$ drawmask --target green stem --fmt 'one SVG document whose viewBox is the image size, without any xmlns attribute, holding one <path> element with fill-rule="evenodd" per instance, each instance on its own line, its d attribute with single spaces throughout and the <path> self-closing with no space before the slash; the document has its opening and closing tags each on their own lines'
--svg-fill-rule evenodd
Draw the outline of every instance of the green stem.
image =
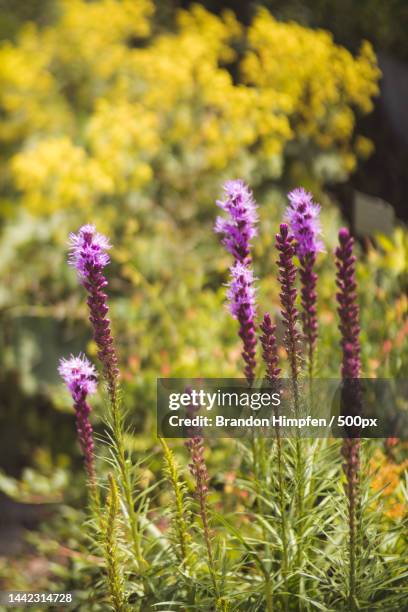
<svg viewBox="0 0 408 612">
<path fill-rule="evenodd" d="M 112 431 L 115 443 L 115 447 L 117 462 L 119 468 L 120 480 L 126 504 L 133 550 L 138 566 L 140 572 L 143 573 L 147 566 L 147 563 L 143 557 L 141 547 L 141 538 L 138 526 L 139 517 L 135 509 L 132 487 L 132 481 L 129 462 L 126 456 L 123 432 L 123 419 L 120 410 L 120 404 L 118 396 L 118 390 L 116 381 L 113 385 L 109 385 L 109 391 L 111 412 L 112 424 Z"/>
<path fill-rule="evenodd" d="M 257 499 L 258 511 L 261 516 L 265 516 L 266 512 L 265 505 L 262 499 L 262 488 L 261 483 L 263 482 L 266 490 L 268 485 L 267 472 L 266 445 L 262 432 L 260 432 L 260 437 L 255 442 L 258 446 L 258 467 L 259 465 L 258 472 L 255 476 L 255 480 L 257 487 Z M 273 595 L 271 589 L 271 582 L 269 574 L 265 585 L 266 603 L 268 612 L 271 612 L 273 608 Z M 265 555 L 270 557 L 271 555 L 269 535 L 264 523 L 262 523 L 262 536 L 265 543 Z M 271 562 L 271 571 L 272 569 L 272 560 Z"/>
<path fill-rule="evenodd" d="M 271 589 L 271 585 L 270 576 L 267 577 L 265 584 L 265 590 L 266 608 L 267 612 L 273 612 L 273 597 Z"/>
<path fill-rule="evenodd" d="M 297 564 L 300 569 L 302 560 L 303 516 L 303 504 L 304 500 L 303 485 L 302 481 L 304 473 L 304 466 L 302 453 L 303 451 L 303 445 L 299 436 L 297 434 L 296 443 L 296 470 L 297 492 L 296 496 L 297 514 Z"/>
<path fill-rule="evenodd" d="M 109 476 L 109 492 L 107 502 L 108 517 L 100 522 L 104 525 L 104 551 L 105 555 L 108 585 L 113 608 L 117 612 L 124 612 L 128 610 L 124 590 L 123 579 L 121 574 L 116 535 L 116 522 L 119 509 L 119 504 L 118 493 L 115 481 L 111 473 Z"/>
<path fill-rule="evenodd" d="M 349 606 L 351 611 L 355 610 L 355 568 L 356 553 L 355 528 L 355 500 L 353 484 L 349 480 L 348 485 L 349 509 Z"/>
<path fill-rule="evenodd" d="M 187 529 L 185 513 L 184 497 L 178 474 L 177 466 L 173 455 L 164 438 L 159 437 L 159 441 L 162 446 L 164 456 L 167 466 L 167 471 L 169 475 L 173 490 L 176 506 L 175 531 L 176 531 L 180 550 L 180 555 L 182 563 L 186 568 L 188 565 L 188 543 L 190 538 Z"/>
<path fill-rule="evenodd" d="M 315 362 L 314 364 L 314 349 L 313 345 L 310 341 L 308 344 L 308 372 L 310 385 L 314 375 Z"/>
<path fill-rule="evenodd" d="M 304 472 L 303 449 L 303 444 L 298 432 L 296 434 L 296 443 L 295 447 L 296 451 L 296 465 L 295 469 L 296 473 L 296 499 L 297 521 L 296 526 L 297 538 L 297 564 L 299 571 L 302 563 L 303 542 L 304 495 Z M 295 414 L 296 418 L 299 418 L 299 388 L 297 378 L 292 378 L 294 402 Z"/>
<path fill-rule="evenodd" d="M 356 523 L 361 520 L 361 499 L 359 493 L 358 473 L 357 469 L 352 467 L 347 479 L 347 491 L 349 515 L 349 610 L 353 612 L 358 609 L 357 600 L 356 570 L 357 560 L 357 552 L 362 543 L 356 539 L 358 535 Z M 358 456 L 358 464 L 360 456 L 360 440 L 353 440 L 352 445 L 357 447 L 356 452 Z"/>
<path fill-rule="evenodd" d="M 288 594 L 288 546 L 287 533 L 286 512 L 286 508 L 284 492 L 283 464 L 282 449 L 282 440 L 280 434 L 279 426 L 276 427 L 277 443 L 277 452 L 278 474 L 278 488 L 281 522 L 282 560 L 282 572 L 285 589 Z M 285 609 L 287 609 L 287 595 L 285 598 Z"/>
<path fill-rule="evenodd" d="M 205 496 L 200 492 L 199 496 L 200 514 L 203 526 L 204 539 L 206 544 L 207 554 L 208 560 L 208 564 L 211 576 L 216 597 L 216 609 L 219 609 L 220 591 L 216 575 L 216 571 L 212 549 L 209 525 Z"/>
</svg>

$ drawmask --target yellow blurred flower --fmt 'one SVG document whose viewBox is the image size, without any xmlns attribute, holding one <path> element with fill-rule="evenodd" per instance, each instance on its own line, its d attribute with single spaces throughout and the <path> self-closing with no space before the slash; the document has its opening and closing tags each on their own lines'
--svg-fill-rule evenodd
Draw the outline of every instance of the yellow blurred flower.
<svg viewBox="0 0 408 612">
<path fill-rule="evenodd" d="M 217 17 L 200 6 L 176 13 L 176 30 L 152 35 L 153 4 L 151 0 L 101 0 L 93 2 L 82 0 L 60 0 L 59 16 L 53 25 L 40 29 L 31 24 L 23 28 L 15 44 L 5 43 L 0 48 L 0 104 L 4 112 L 0 119 L 0 141 L 11 146 L 15 154 L 5 159 L 5 174 L 22 194 L 23 205 L 41 215 L 63 207 L 89 210 L 112 200 L 111 216 L 119 204 L 133 208 L 141 198 L 152 203 L 158 191 L 165 202 L 174 202 L 175 194 L 182 193 L 183 201 L 210 197 L 209 189 L 229 175 L 255 180 L 278 178 L 283 171 L 287 144 L 297 144 L 303 150 L 306 146 L 335 155 L 342 174 L 353 171 L 357 156 L 368 155 L 371 143 L 361 137 L 353 140 L 355 113 L 371 110 L 373 96 L 377 93 L 379 73 L 371 46 L 365 42 L 357 58 L 332 42 L 331 34 L 276 20 L 263 8 L 246 30 L 229 10 Z M 236 81 L 227 68 L 231 62 L 238 63 L 236 42 L 248 49 L 235 69 Z"/>
<path fill-rule="evenodd" d="M 407 514 L 408 510 L 407 504 L 404 502 L 402 494 L 399 488 L 401 477 L 408 467 L 408 459 L 398 464 L 388 459 L 380 449 L 377 449 L 369 464 L 373 475 L 371 485 L 374 491 L 382 491 L 381 494 L 384 505 L 384 511 L 385 515 L 391 518 L 401 518 Z"/>
</svg>

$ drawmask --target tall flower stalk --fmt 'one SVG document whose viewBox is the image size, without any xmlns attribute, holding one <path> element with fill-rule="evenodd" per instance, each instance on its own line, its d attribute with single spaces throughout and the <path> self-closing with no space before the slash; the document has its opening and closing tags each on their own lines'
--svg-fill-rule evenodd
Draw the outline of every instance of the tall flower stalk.
<svg viewBox="0 0 408 612">
<path fill-rule="evenodd" d="M 222 243 L 233 258 L 233 262 L 230 268 L 230 281 L 228 285 L 227 297 L 231 314 L 239 323 L 239 333 L 242 343 L 242 356 L 245 364 L 244 369 L 244 374 L 249 387 L 254 384 L 256 365 L 256 352 L 257 338 L 255 322 L 256 318 L 255 281 L 252 268 L 251 241 L 257 234 L 256 225 L 258 221 L 257 206 L 249 187 L 240 179 L 226 182 L 224 186 L 225 199 L 217 202 L 218 206 L 226 213 L 227 217 L 217 217 L 214 230 L 223 236 Z M 264 445 L 261 439 L 258 444 L 252 431 L 251 439 L 252 461 L 255 485 L 257 489 L 256 501 L 259 512 L 263 512 L 260 487 L 261 474 L 264 464 Z"/>
<path fill-rule="evenodd" d="M 340 321 L 339 328 L 341 333 L 342 361 L 341 374 L 349 389 L 348 400 L 355 404 L 359 402 L 359 388 L 358 379 L 361 373 L 359 307 L 357 301 L 357 285 L 355 275 L 355 263 L 356 259 L 353 253 L 354 240 L 346 227 L 339 230 L 339 245 L 336 250 L 337 282 L 338 291 L 336 295 Z M 346 492 L 348 500 L 349 528 L 349 606 L 351 610 L 356 609 L 356 570 L 357 538 L 356 531 L 357 513 L 359 501 L 360 438 L 343 438 L 342 455 L 344 460 L 343 467 L 346 477 Z"/>
<path fill-rule="evenodd" d="M 217 217 L 214 230 L 223 235 L 222 243 L 231 254 L 234 260 L 230 270 L 231 277 L 227 296 L 229 300 L 231 314 L 240 324 L 239 334 L 243 344 L 242 354 L 245 364 L 244 372 L 249 385 L 253 383 L 255 377 L 256 359 L 256 336 L 255 319 L 256 315 L 255 300 L 254 279 L 252 270 L 251 241 L 257 234 L 256 225 L 258 218 L 256 210 L 257 206 L 247 185 L 241 180 L 235 180 L 224 183 L 225 199 L 221 201 L 217 201 L 217 205 L 226 213 L 227 217 Z"/>
<path fill-rule="evenodd" d="M 255 319 L 256 313 L 255 298 L 254 279 L 252 269 L 237 261 L 231 268 L 231 279 L 227 293 L 227 297 L 230 303 L 230 310 L 233 317 L 238 320 L 240 324 L 239 335 L 243 344 L 242 356 L 246 364 L 244 370 L 247 381 L 251 387 L 255 378 L 256 359 L 256 336 Z"/>
<path fill-rule="evenodd" d="M 117 534 L 117 523 L 119 512 L 119 498 L 117 486 L 113 476 L 110 472 L 109 477 L 109 490 L 106 503 L 107 514 L 104 518 L 103 522 L 104 526 L 104 537 L 103 541 L 105 558 L 107 571 L 107 580 L 112 607 L 115 612 L 127 612 L 129 608 L 126 601 L 123 576 L 121 570 L 121 561 L 119 557 Z"/>
<path fill-rule="evenodd" d="M 293 261 L 295 250 L 294 239 L 286 223 L 281 223 L 279 232 L 276 236 L 276 248 L 279 253 L 277 264 L 279 269 L 278 279 L 281 289 L 280 293 L 281 313 L 285 329 L 284 342 L 289 361 L 293 400 L 295 415 L 298 419 L 300 408 L 299 381 L 301 362 L 301 335 L 298 329 L 298 322 L 299 314 L 296 306 L 297 292 L 295 284 L 296 280 L 296 268 Z M 304 461 L 301 441 L 298 434 L 296 440 L 296 495 L 297 517 L 297 558 L 299 567 L 302 561 L 303 515 L 304 493 Z"/>
<path fill-rule="evenodd" d="M 221 597 L 221 593 L 217 577 L 217 573 L 214 558 L 208 513 L 208 506 L 207 501 L 209 476 L 204 457 L 204 440 L 202 436 L 202 428 L 199 426 L 193 426 L 187 429 L 189 439 L 184 443 L 190 454 L 190 458 L 189 469 L 195 483 L 195 495 L 199 508 L 199 514 L 202 522 L 204 539 L 207 552 L 208 566 L 212 581 L 215 595 L 215 610 L 222 610 L 225 603 Z M 192 418 L 198 413 L 199 408 L 191 402 L 186 408 L 186 413 L 188 417 Z M 192 392 L 190 387 L 185 390 L 188 393 Z"/>
<path fill-rule="evenodd" d="M 163 449 L 164 458 L 166 467 L 165 471 L 170 481 L 174 493 L 175 511 L 173 522 L 178 545 L 177 556 L 184 569 L 188 569 L 190 557 L 189 550 L 191 539 L 187 526 L 187 511 L 185 497 L 185 484 L 180 480 L 179 471 L 174 455 L 164 438 L 160 437 L 159 440 Z"/>
<path fill-rule="evenodd" d="M 278 349 L 276 337 L 276 325 L 272 323 L 271 318 L 269 313 L 265 313 L 261 327 L 262 334 L 260 340 L 262 347 L 262 354 L 266 368 L 266 379 L 273 391 L 277 390 L 278 381 L 281 370 L 279 367 Z M 288 573 L 288 543 L 286 517 L 286 510 L 283 469 L 283 458 L 282 439 L 280 433 L 280 428 L 278 424 L 276 427 L 277 452 L 278 489 L 282 548 L 282 573 L 286 591 L 288 591 L 287 575 Z M 274 406 L 275 417 L 278 417 L 278 407 Z"/>
<path fill-rule="evenodd" d="M 209 522 L 207 502 L 209 477 L 207 468 L 204 457 L 204 445 L 202 435 L 193 435 L 185 444 L 190 452 L 191 462 L 189 465 L 190 472 L 195 482 L 195 494 L 199 507 L 199 512 L 202 523 L 204 539 L 206 546 L 209 569 L 213 585 L 216 600 L 215 604 L 217 610 L 220 609 L 221 601 L 221 595 L 219 586 L 214 558 Z"/>
<path fill-rule="evenodd" d="M 76 357 L 72 356 L 68 359 L 61 359 L 58 371 L 65 383 L 72 397 L 76 416 L 76 425 L 79 443 L 84 457 L 85 468 L 87 473 L 91 496 L 93 503 L 98 503 L 98 494 L 94 458 L 94 450 L 93 429 L 89 419 L 91 408 L 87 400 L 88 395 L 92 395 L 96 392 L 97 384 L 97 374 L 94 367 L 85 356 L 80 354 Z"/>
<path fill-rule="evenodd" d="M 286 211 L 286 217 L 295 241 L 295 250 L 300 262 L 301 298 L 302 309 L 301 318 L 304 337 L 307 347 L 309 379 L 312 379 L 315 367 L 315 352 L 318 334 L 317 305 L 317 295 L 316 291 L 317 275 L 314 269 L 317 254 L 324 251 L 323 244 L 319 238 L 321 231 L 319 218 L 320 212 L 320 206 L 313 201 L 312 195 L 299 187 L 288 194 L 289 204 Z"/>
<path fill-rule="evenodd" d="M 134 552 L 139 570 L 144 570 L 146 563 L 142 555 L 141 542 L 141 535 L 138 522 L 138 514 L 135 508 L 130 464 L 125 449 L 123 415 L 121 408 L 119 380 L 118 358 L 114 344 L 109 317 L 108 297 L 105 291 L 108 282 L 104 274 L 104 268 L 111 262 L 107 252 L 111 247 L 107 237 L 97 232 L 94 225 L 85 225 L 79 229 L 78 234 L 70 234 L 70 254 L 68 263 L 76 268 L 79 280 L 88 292 L 88 300 L 89 316 L 93 329 L 93 336 L 98 348 L 98 356 L 101 362 L 109 396 L 112 436 L 119 475 L 127 509 Z"/>
<path fill-rule="evenodd" d="M 95 341 L 98 347 L 98 356 L 102 364 L 104 376 L 107 382 L 111 402 L 114 406 L 117 401 L 118 383 L 119 375 L 118 360 L 113 341 L 109 317 L 108 297 L 105 292 L 108 282 L 103 272 L 104 268 L 109 264 L 110 258 L 107 252 L 111 247 L 107 237 L 97 232 L 94 225 L 83 225 L 76 234 L 70 233 L 70 255 L 67 262 L 76 269 L 80 281 L 88 293 L 87 303 L 89 308 L 89 316 L 93 329 Z"/>
<path fill-rule="evenodd" d="M 296 408 L 298 409 L 298 385 L 301 362 L 301 351 L 300 347 L 301 339 L 301 335 L 297 328 L 298 324 L 299 314 L 296 306 L 297 290 L 295 285 L 296 279 L 296 268 L 293 261 L 295 252 L 294 239 L 286 223 L 281 223 L 279 234 L 276 234 L 276 248 L 279 253 L 277 263 L 279 270 L 278 279 L 281 289 L 280 293 L 281 313 L 285 327 L 284 342 L 289 359 L 290 371 L 294 387 L 295 393 Z"/>
</svg>

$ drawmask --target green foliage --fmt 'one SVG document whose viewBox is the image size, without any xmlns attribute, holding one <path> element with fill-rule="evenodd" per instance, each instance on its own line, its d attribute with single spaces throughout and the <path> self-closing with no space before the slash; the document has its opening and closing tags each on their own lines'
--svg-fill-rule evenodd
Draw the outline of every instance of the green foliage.
<svg viewBox="0 0 408 612">
<path fill-rule="evenodd" d="M 125 602 L 125 598 L 123 580 L 121 573 L 121 561 L 118 552 L 116 523 L 119 512 L 119 495 L 113 475 L 109 473 L 109 491 L 106 504 L 106 516 L 103 522 L 104 529 L 103 540 L 107 572 L 107 580 L 111 597 L 113 611 L 125 612 L 128 608 Z"/>
<path fill-rule="evenodd" d="M 189 562 L 191 537 L 188 532 L 187 525 L 187 521 L 189 517 L 189 512 L 187 503 L 185 497 L 186 492 L 185 483 L 180 479 L 178 466 L 175 460 L 174 455 L 163 438 L 159 438 L 162 446 L 165 463 L 165 475 L 169 478 L 173 491 L 176 508 L 172 516 L 172 520 L 175 536 L 175 541 L 176 559 L 182 564 L 182 568 L 189 569 Z"/>
</svg>

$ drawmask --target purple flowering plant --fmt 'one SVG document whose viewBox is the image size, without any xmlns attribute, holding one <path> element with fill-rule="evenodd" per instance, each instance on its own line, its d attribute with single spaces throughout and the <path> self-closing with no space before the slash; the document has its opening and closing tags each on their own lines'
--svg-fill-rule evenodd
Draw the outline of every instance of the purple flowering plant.
<svg viewBox="0 0 408 612">
<path fill-rule="evenodd" d="M 360 399 L 360 391 L 358 378 L 361 374 L 359 308 L 357 300 L 357 284 L 355 274 L 355 268 L 356 258 L 353 253 L 354 240 L 347 228 L 341 228 L 339 232 L 339 244 L 335 252 L 336 257 L 337 275 L 336 281 L 338 289 L 336 296 L 338 304 L 338 312 L 340 320 L 339 327 L 341 334 L 342 360 L 341 375 L 347 381 L 348 389 L 346 400 L 357 409 Z M 350 550 L 349 555 L 349 602 L 351 607 L 355 606 L 356 590 L 356 580 L 357 530 L 360 476 L 360 454 L 361 442 L 358 437 L 345 437 L 342 444 L 343 468 L 346 478 L 345 490 L 348 499 L 349 541 Z"/>
<path fill-rule="evenodd" d="M 316 354 L 318 339 L 318 316 L 317 297 L 318 275 L 316 268 L 317 256 L 326 252 L 322 237 L 320 217 L 321 207 L 314 202 L 312 194 L 301 188 L 290 191 L 283 221 L 276 236 L 277 278 L 280 289 L 280 320 L 283 330 L 283 344 L 286 350 L 286 369 L 292 381 L 294 413 L 299 414 L 299 389 L 306 372 L 309 379 L 309 390 L 317 371 Z M 291 584 L 289 567 L 296 572 L 304 572 L 309 535 L 313 528 L 314 509 L 310 506 L 308 469 L 310 446 L 298 437 L 293 441 L 282 440 L 277 426 L 276 437 L 277 486 L 277 503 L 280 518 L 281 572 L 286 591 L 296 590 L 299 595 L 304 587 L 303 580 L 298 574 Z M 259 219 L 255 214 L 253 198 L 247 186 L 240 181 L 232 181 L 225 184 L 226 200 L 216 203 L 229 213 L 229 219 L 216 219 L 215 232 L 223 234 L 222 243 L 234 259 L 230 269 L 231 278 L 226 295 L 232 316 L 240 325 L 238 333 L 243 343 L 243 356 L 246 363 L 245 373 L 248 379 L 248 340 L 257 329 L 257 307 L 253 279 L 250 239 L 257 234 L 252 224 Z M 335 252 L 337 271 L 336 279 L 341 353 L 342 357 L 341 376 L 345 379 L 356 379 L 361 375 L 359 311 L 353 247 L 354 241 L 348 229 L 344 228 L 339 231 L 339 245 Z M 361 440 L 355 437 L 343 439 L 341 453 L 346 484 L 344 488 L 347 502 L 347 520 L 349 533 L 345 565 L 347 569 L 346 588 L 348 610 L 358 609 L 359 588 L 358 577 L 362 562 L 358 547 L 358 508 L 361 515 Z M 260 328 L 260 339 L 266 379 L 273 389 L 278 384 L 281 366 L 276 335 L 276 326 L 269 313 L 265 313 Z M 251 383 L 254 382 L 257 359 L 256 341 L 251 344 Z M 271 609 L 269 577 L 265 594 L 266 608 Z M 259 450 L 253 449 L 252 456 L 262 457 L 264 442 L 258 441 Z M 289 501 L 291 495 L 288 477 L 295 483 L 293 494 L 294 504 Z M 295 536 L 295 551 L 291 545 L 289 533 L 292 529 Z M 289 508 L 294 508 L 294 525 L 290 526 Z M 250 489 L 255 497 L 262 494 L 257 486 Z M 288 609 L 288 598 L 282 597 L 283 609 Z M 358 383 L 353 389 L 358 400 L 359 388 Z M 255 481 L 260 477 L 254 466 Z M 234 212 L 239 201 L 239 216 Z"/>
<path fill-rule="evenodd" d="M 111 248 L 109 240 L 106 236 L 97 232 L 94 225 L 84 225 L 79 230 L 77 234 L 71 233 L 69 238 L 70 252 L 68 263 L 76 269 L 80 283 L 84 286 L 88 294 L 87 302 L 89 309 L 89 317 L 93 328 L 94 338 L 99 350 L 98 356 L 102 364 L 105 377 L 107 381 L 112 402 L 116 401 L 115 397 L 119 372 L 118 363 L 108 316 L 109 310 L 108 297 L 105 291 L 108 282 L 103 272 L 105 267 L 111 262 L 107 251 Z"/>
<path fill-rule="evenodd" d="M 95 368 L 83 354 L 76 357 L 72 356 L 68 359 L 61 358 L 58 371 L 65 383 L 72 397 L 73 402 L 76 415 L 76 424 L 79 443 L 84 457 L 85 467 L 93 493 L 96 491 L 96 477 L 94 461 L 94 450 L 93 429 L 89 419 L 91 408 L 87 400 L 88 395 L 96 394 L 97 384 L 97 374 Z"/>
<path fill-rule="evenodd" d="M 226 213 L 227 217 L 218 216 L 215 225 L 215 232 L 223 235 L 222 241 L 224 245 L 233 257 L 235 261 L 247 265 L 251 265 L 251 241 L 257 234 L 256 225 L 258 221 L 257 206 L 249 187 L 240 179 L 227 181 L 224 186 L 225 198 L 217 201 L 217 205 Z"/>
<path fill-rule="evenodd" d="M 108 297 L 106 290 L 108 283 L 104 270 L 111 261 L 107 251 L 111 248 L 109 240 L 106 236 L 97 232 L 94 225 L 88 224 L 81 227 L 77 233 L 71 233 L 69 239 L 70 252 L 67 263 L 76 269 L 79 281 L 87 292 L 87 303 L 89 311 L 89 318 L 93 331 L 93 337 L 98 349 L 97 355 L 100 361 L 109 399 L 109 413 L 108 426 L 110 430 L 109 439 L 112 445 L 113 463 L 117 471 L 118 481 L 121 485 L 129 523 L 133 555 L 139 571 L 144 572 L 146 563 L 141 550 L 141 532 L 139 510 L 136 506 L 134 490 L 135 486 L 130 459 L 125 447 L 124 439 L 125 433 L 119 383 L 119 375 L 118 360 L 109 317 Z M 117 584 L 111 584 L 111 590 L 117 591 Z"/>
<path fill-rule="evenodd" d="M 369 497 L 365 503 L 362 461 L 363 444 L 359 438 L 345 438 L 340 447 L 335 440 L 284 439 L 277 424 L 275 439 L 252 438 L 249 445 L 240 440 L 232 459 L 235 473 L 213 472 L 218 450 L 197 429 L 184 446 L 175 440 L 173 448 L 160 436 L 165 479 L 149 484 L 150 472 L 129 445 L 129 432 L 123 407 L 119 359 L 109 313 L 108 276 L 111 242 L 92 225 L 85 225 L 70 235 L 68 263 L 75 268 L 86 299 L 101 375 L 83 354 L 60 360 L 58 370 L 72 398 L 79 444 L 82 452 L 91 493 L 95 551 L 104 559 L 106 599 L 113 610 L 169 608 L 175 602 L 183 609 L 223 612 L 235 610 L 286 610 L 331 609 L 348 610 L 367 609 L 386 593 L 387 600 L 400 603 L 403 597 L 384 586 L 382 591 L 370 580 L 371 570 L 363 559 L 370 558 L 370 564 L 383 562 L 382 552 L 367 542 L 363 552 L 361 528 L 364 512 L 371 508 Z M 243 373 L 248 385 L 254 388 L 263 375 L 271 388 L 278 389 L 283 374 L 291 380 L 294 415 L 300 413 L 300 390 L 303 379 L 312 380 L 320 370 L 316 358 L 318 342 L 318 256 L 325 254 L 319 208 L 311 194 L 300 188 L 288 193 L 288 206 L 275 235 L 274 248 L 275 303 L 262 315 L 253 267 L 252 244 L 258 233 L 258 207 L 250 188 L 240 179 L 225 182 L 223 199 L 216 202 L 223 214 L 217 217 L 214 229 L 231 258 L 225 294 L 243 360 Z M 337 283 L 338 347 L 332 347 L 341 359 L 340 374 L 345 382 L 359 378 L 362 370 L 355 246 L 350 231 L 344 228 L 339 233 L 333 265 L 333 282 Z M 94 439 L 90 397 L 104 388 L 98 381 L 105 382 L 107 405 L 105 438 Z M 169 487 L 172 496 L 164 511 L 160 506 L 161 499 Z M 228 495 L 238 500 L 229 512 Z M 98 454 L 94 447 L 99 446 L 109 451 Z M 219 497 L 222 486 L 231 493 Z M 372 593 L 367 594 L 367 584 L 372 584 Z M 140 474 L 144 475 L 147 484 L 141 484 Z"/>
<path fill-rule="evenodd" d="M 320 206 L 313 201 L 313 196 L 302 188 L 298 188 L 288 193 L 289 204 L 286 210 L 285 216 L 289 224 L 296 243 L 296 251 L 300 259 L 304 259 L 310 255 L 315 255 L 320 252 L 325 252 L 324 245 L 320 238 L 322 233 L 320 219 Z"/>
<path fill-rule="evenodd" d="M 295 250 L 300 262 L 301 296 L 302 311 L 301 315 L 303 332 L 307 345 L 308 368 L 310 378 L 312 377 L 315 364 L 315 351 L 318 333 L 317 306 L 317 298 L 316 285 L 318 277 L 314 269 L 317 255 L 325 251 L 323 243 L 320 238 L 321 234 L 320 213 L 320 206 L 313 201 L 312 195 L 299 187 L 288 194 L 289 204 L 286 210 L 286 217 L 295 242 Z"/>
<path fill-rule="evenodd" d="M 216 233 L 222 234 L 222 242 L 226 249 L 234 257 L 230 269 L 230 280 L 227 293 L 232 316 L 239 321 L 240 327 L 239 332 L 242 342 L 242 354 L 245 364 L 244 373 L 249 385 L 254 382 L 256 363 L 256 331 L 255 324 L 256 312 L 255 291 L 251 252 L 251 241 L 257 234 L 256 224 L 258 221 L 257 206 L 249 187 L 241 180 L 231 180 L 224 184 L 225 199 L 217 201 L 217 205 L 226 213 L 227 217 L 217 217 L 214 229 Z"/>
</svg>

